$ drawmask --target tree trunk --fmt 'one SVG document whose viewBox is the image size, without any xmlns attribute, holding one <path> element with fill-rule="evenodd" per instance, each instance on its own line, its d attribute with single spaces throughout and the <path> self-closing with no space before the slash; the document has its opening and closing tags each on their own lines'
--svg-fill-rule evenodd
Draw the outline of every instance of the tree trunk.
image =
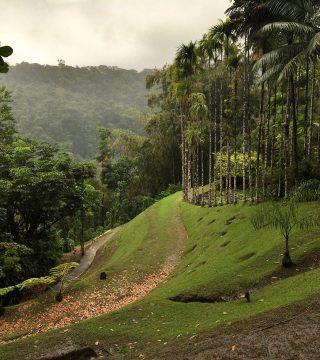
<svg viewBox="0 0 320 360">
<path fill-rule="evenodd" d="M 264 130 L 264 151 L 263 172 L 262 185 L 262 189 L 263 199 L 265 199 L 266 191 L 266 182 L 267 170 L 269 154 L 269 147 L 270 127 L 271 107 L 271 91 L 272 90 L 268 89 L 268 102 L 267 117 L 267 121 L 265 125 L 266 127 Z"/>
<path fill-rule="evenodd" d="M 226 204 L 229 204 L 230 186 L 230 178 L 231 174 L 230 167 L 230 150 L 229 139 L 227 136 L 227 155 L 226 153 L 227 159 L 227 172 L 226 177 L 225 198 Z"/>
<path fill-rule="evenodd" d="M 260 173 L 260 161 L 261 145 L 262 131 L 262 127 L 264 123 L 264 94 L 265 90 L 264 83 L 261 85 L 260 100 L 260 106 L 259 119 L 260 117 L 258 132 L 258 137 L 257 154 L 256 171 L 255 186 L 256 198 L 256 202 L 259 202 L 259 187 L 260 185 L 259 181 Z"/>
<path fill-rule="evenodd" d="M 243 94 L 243 106 L 242 129 L 242 134 L 243 138 L 242 145 L 243 165 L 242 170 L 242 191 L 243 193 L 242 198 L 245 203 L 247 199 L 246 192 L 246 150 L 247 146 L 246 142 L 247 138 L 247 128 L 246 130 L 248 111 L 248 95 L 249 81 L 248 76 L 249 78 L 248 69 L 248 37 L 245 33 L 245 47 L 244 45 L 245 53 L 244 71 Z"/>
<path fill-rule="evenodd" d="M 286 113 L 284 127 L 284 161 L 285 169 L 284 178 L 285 176 L 284 183 L 284 196 L 286 200 L 288 196 L 288 159 L 287 155 L 289 151 L 289 136 L 290 116 L 290 107 L 289 109 L 290 101 L 290 84 L 288 84 L 287 99 L 286 109 Z"/>
<path fill-rule="evenodd" d="M 220 129 L 220 153 L 220 157 L 219 161 L 220 169 L 219 173 L 220 177 L 219 181 L 220 199 L 220 205 L 223 205 L 223 186 L 222 167 L 222 152 L 223 132 L 223 81 L 221 77 L 220 98 L 220 121 L 219 125 Z"/>
<path fill-rule="evenodd" d="M 192 182 L 192 173 L 191 169 L 192 161 L 191 157 L 192 157 L 190 149 L 187 149 L 187 159 L 188 167 L 187 171 L 188 175 L 188 202 L 191 202 L 192 200 L 191 196 Z"/>
<path fill-rule="evenodd" d="M 242 198 L 245 203 L 247 199 L 246 196 L 246 139 L 247 133 L 246 135 L 247 111 L 247 100 L 248 102 L 247 95 L 247 73 L 246 64 L 245 64 L 244 85 L 243 107 L 242 126 L 242 137 L 243 135 L 242 148 L 243 161 L 242 172 L 242 190 L 243 194 Z"/>
<path fill-rule="evenodd" d="M 309 124 L 309 128 L 308 141 L 307 156 L 309 160 L 311 157 L 312 142 L 313 134 L 313 121 L 314 113 L 313 115 L 314 107 L 315 92 L 316 78 L 316 63 L 317 62 L 313 61 L 312 78 L 312 83 L 311 96 L 310 105 Z"/>
<path fill-rule="evenodd" d="M 215 107 L 214 112 L 215 110 L 214 121 L 214 146 L 213 169 L 213 174 L 214 198 L 214 206 L 217 206 L 217 195 L 216 186 L 217 166 L 217 119 L 218 115 L 217 110 L 217 83 L 215 80 Z"/>
<path fill-rule="evenodd" d="M 282 261 L 282 266 L 287 268 L 292 266 L 293 264 L 293 263 L 290 256 L 289 247 L 289 236 L 290 235 L 286 234 L 285 239 L 285 250 Z"/>
<path fill-rule="evenodd" d="M 183 200 L 187 201 L 187 192 L 188 192 L 186 180 L 186 175 L 185 156 L 185 142 L 184 135 L 183 118 L 183 114 L 181 104 L 180 105 L 180 121 L 181 141 L 181 155 L 182 175 L 182 184 Z"/>
<path fill-rule="evenodd" d="M 210 64 L 210 58 L 208 63 L 209 69 L 209 98 L 208 105 L 209 103 L 208 110 L 208 120 L 209 124 L 208 128 L 209 134 L 209 167 L 208 171 L 209 171 L 208 177 L 209 185 L 209 197 L 208 206 L 212 208 L 212 131 L 211 116 L 212 112 L 211 105 L 211 83 Z"/>
<path fill-rule="evenodd" d="M 233 113 L 234 123 L 234 175 L 233 194 L 233 204 L 237 204 L 237 114 L 236 116 L 237 108 L 237 93 L 238 89 L 237 78 L 237 73 L 235 72 L 234 92 L 234 109 Z"/>
<path fill-rule="evenodd" d="M 291 74 L 289 79 L 290 87 L 291 102 L 292 116 L 292 144 L 293 158 L 294 172 L 295 182 L 299 181 L 298 180 L 299 167 L 298 160 L 298 144 L 297 140 L 298 136 L 297 121 L 296 104 L 295 91 L 295 85 L 294 76 L 295 75 Z"/>
<path fill-rule="evenodd" d="M 305 100 L 304 119 L 304 125 L 303 123 L 304 131 L 304 158 L 305 160 L 308 156 L 308 126 L 309 106 L 308 108 L 309 102 L 309 59 L 307 59 L 306 62 L 306 77 L 305 96 Z"/>
<path fill-rule="evenodd" d="M 275 86 L 274 94 L 273 111 L 273 121 L 271 143 L 270 162 L 270 172 L 271 178 L 272 178 L 274 166 L 275 154 L 275 138 L 277 122 L 277 86 Z"/>
</svg>

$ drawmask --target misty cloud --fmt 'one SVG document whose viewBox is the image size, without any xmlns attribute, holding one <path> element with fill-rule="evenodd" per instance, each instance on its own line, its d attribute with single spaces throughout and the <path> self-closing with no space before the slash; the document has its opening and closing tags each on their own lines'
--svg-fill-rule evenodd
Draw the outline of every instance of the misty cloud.
<svg viewBox="0 0 320 360">
<path fill-rule="evenodd" d="M 14 54 L 10 59 L 10 63 L 25 61 L 46 64 L 57 64 L 57 59 L 65 59 L 67 64 L 83 66 L 88 65 L 114 65 L 125 68 L 134 68 L 140 70 L 144 68 L 160 67 L 173 60 L 177 47 L 182 43 L 198 39 L 220 18 L 224 18 L 224 12 L 231 3 L 227 0 L 114 0 L 9 0 L 0 0 L 1 8 L 1 43 L 11 45 L 14 49 Z"/>
</svg>

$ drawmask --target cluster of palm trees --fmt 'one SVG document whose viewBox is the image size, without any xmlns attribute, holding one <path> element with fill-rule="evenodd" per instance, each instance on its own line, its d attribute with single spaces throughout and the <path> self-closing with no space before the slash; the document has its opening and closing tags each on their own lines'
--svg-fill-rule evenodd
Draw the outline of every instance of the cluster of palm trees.
<svg viewBox="0 0 320 360">
<path fill-rule="evenodd" d="M 212 27 L 199 41 L 181 45 L 178 49 L 174 63 L 151 75 L 148 80 L 151 85 L 162 83 L 160 110 L 180 123 L 178 136 L 181 140 L 181 159 L 183 194 L 185 200 L 197 204 L 213 206 L 226 203 L 236 203 L 239 199 L 253 203 L 269 197 L 287 197 L 291 189 L 303 180 L 320 176 L 320 100 L 319 58 L 320 54 L 320 0 L 235 0 L 227 12 L 228 18 Z"/>
</svg>

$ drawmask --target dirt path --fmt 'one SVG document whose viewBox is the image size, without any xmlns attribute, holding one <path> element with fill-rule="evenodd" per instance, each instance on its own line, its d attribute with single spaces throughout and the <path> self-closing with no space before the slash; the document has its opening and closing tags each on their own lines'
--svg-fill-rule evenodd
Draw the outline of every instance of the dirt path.
<svg viewBox="0 0 320 360">
<path fill-rule="evenodd" d="M 83 320 L 92 318 L 113 311 L 130 304 L 144 297 L 166 279 L 179 262 L 182 254 L 185 242 L 187 238 L 187 233 L 178 215 L 171 219 L 174 223 L 176 230 L 177 240 L 176 247 L 172 255 L 168 257 L 157 273 L 151 274 L 142 279 L 140 283 L 133 283 L 128 280 L 128 275 L 126 271 L 117 274 L 112 278 L 109 279 L 105 286 L 94 291 L 87 292 L 83 291 L 66 295 L 60 304 L 52 300 L 43 308 L 35 301 L 23 304 L 13 310 L 8 308 L 6 314 L 0 321 L 0 344 L 4 344 L 36 334 L 63 327 Z M 115 232 L 98 239 L 91 250 L 87 252 L 87 256 L 81 264 L 71 275 L 70 279 L 74 279 L 78 277 L 86 271 L 92 262 L 97 251 Z"/>
<path fill-rule="evenodd" d="M 176 215 L 172 220 L 177 231 L 178 239 L 175 250 L 167 259 L 163 267 L 163 271 L 169 274 L 178 264 L 180 261 L 188 235 L 186 230 L 179 215 Z"/>
<path fill-rule="evenodd" d="M 85 255 L 81 258 L 80 265 L 75 268 L 71 271 L 67 277 L 67 281 L 71 281 L 74 280 L 80 276 L 89 268 L 93 261 L 95 257 L 97 251 L 115 234 L 119 231 L 120 227 L 116 227 L 118 228 L 113 229 L 109 232 L 103 236 L 94 241 L 88 249 L 86 250 Z"/>
</svg>

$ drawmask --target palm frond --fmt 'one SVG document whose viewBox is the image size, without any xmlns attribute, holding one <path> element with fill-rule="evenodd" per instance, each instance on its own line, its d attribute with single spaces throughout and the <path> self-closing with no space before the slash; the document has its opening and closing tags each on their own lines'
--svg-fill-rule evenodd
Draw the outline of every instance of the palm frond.
<svg viewBox="0 0 320 360">
<path fill-rule="evenodd" d="M 45 276 L 47 277 L 33 278 L 31 278 L 26 280 L 19 285 L 19 287 L 20 291 L 33 288 L 33 287 L 45 285 L 43 286 L 49 286 L 55 283 L 55 279 L 49 276 Z"/>
<path fill-rule="evenodd" d="M 273 83 L 277 81 L 281 72 L 281 71 L 283 68 L 283 64 L 278 64 L 268 69 L 263 73 L 261 75 L 257 80 L 257 84 L 261 84 L 267 81 L 268 81 L 271 83 Z"/>
<path fill-rule="evenodd" d="M 317 10 L 316 9 L 315 2 L 311 0 L 269 0 L 267 4 L 269 11 L 275 15 L 284 18 L 291 19 L 297 21 L 302 21 L 306 20 L 306 14 L 310 14 Z"/>
<path fill-rule="evenodd" d="M 310 41 L 307 48 L 307 52 L 310 58 L 313 58 L 320 55 L 320 32 L 317 32 Z"/>
<path fill-rule="evenodd" d="M 0 291 L 0 297 L 6 296 L 9 293 L 13 291 L 19 287 L 16 285 L 14 286 L 10 286 L 5 288 L 1 288 Z"/>
<path fill-rule="evenodd" d="M 259 68 L 271 67 L 277 65 L 281 63 L 283 63 L 283 64 L 293 57 L 294 57 L 298 54 L 305 49 L 306 43 L 304 43 L 300 42 L 300 43 L 291 44 L 280 47 L 269 52 L 263 55 L 255 64 L 253 68 L 253 70 L 257 70 Z"/>
<path fill-rule="evenodd" d="M 287 21 L 277 21 L 279 22 L 274 22 L 267 24 L 262 27 L 260 31 L 263 32 L 275 32 L 280 33 L 278 32 L 289 33 L 294 33 L 297 37 L 297 35 L 302 36 L 309 36 L 313 34 L 317 31 L 314 27 L 303 23 Z"/>
<path fill-rule="evenodd" d="M 79 265 L 78 263 L 74 262 L 64 263 L 57 266 L 51 269 L 48 276 L 37 278 L 31 278 L 26 280 L 19 284 L 12 286 L 0 289 L 0 296 L 4 296 L 18 288 L 21 291 L 26 289 L 30 289 L 34 287 L 43 285 L 48 286 L 52 285 L 65 278 L 72 269 Z"/>
<path fill-rule="evenodd" d="M 287 79 L 289 76 L 295 72 L 299 64 L 303 63 L 306 59 L 307 58 L 306 53 L 305 51 L 299 53 L 295 56 L 288 62 L 285 65 L 279 74 L 278 79 L 280 81 L 283 79 Z"/>
<path fill-rule="evenodd" d="M 68 263 L 64 263 L 57 266 L 49 270 L 49 276 L 57 281 L 58 281 L 65 277 L 71 270 L 79 265 L 78 263 L 74 262 L 70 262 Z"/>
</svg>

